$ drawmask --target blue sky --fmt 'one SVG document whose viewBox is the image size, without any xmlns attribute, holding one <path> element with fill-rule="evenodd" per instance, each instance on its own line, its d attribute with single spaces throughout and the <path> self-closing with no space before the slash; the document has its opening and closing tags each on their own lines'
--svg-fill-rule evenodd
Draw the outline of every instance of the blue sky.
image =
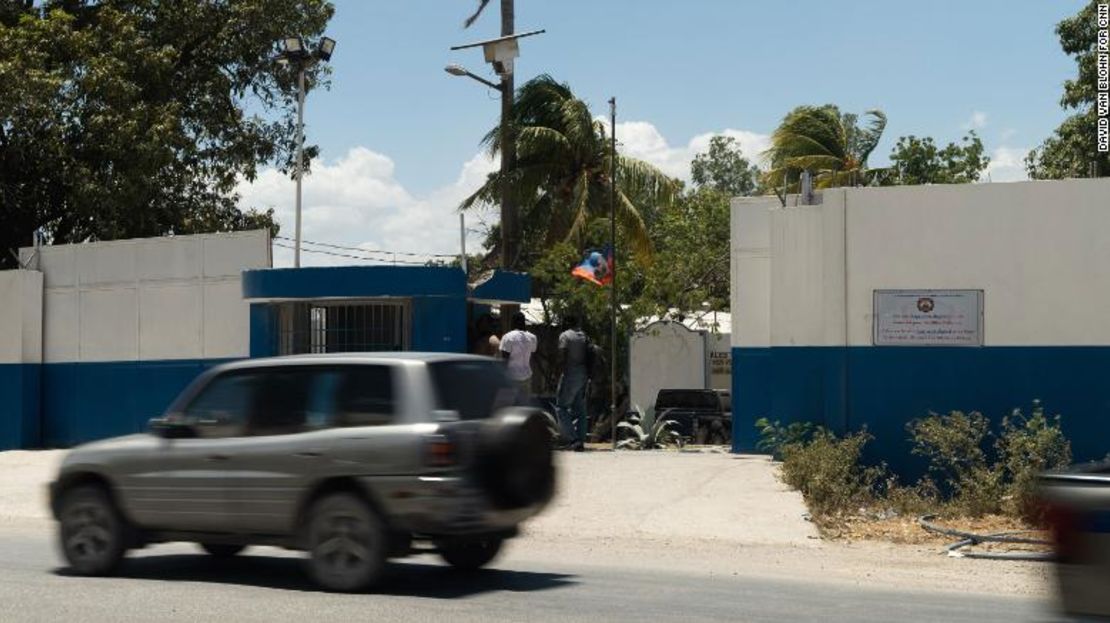
<svg viewBox="0 0 1110 623">
<path fill-rule="evenodd" d="M 1067 113 L 1058 106 L 1063 81 L 1075 73 L 1074 61 L 1063 54 L 1053 31 L 1056 22 L 1080 10 L 1084 1 L 1020 2 L 997 0 L 915 2 L 856 0 L 852 2 L 712 0 L 516 0 L 517 31 L 545 28 L 546 34 L 524 40 L 517 64 L 517 83 L 544 72 L 566 82 L 602 116 L 610 95 L 618 98 L 618 135 L 627 150 L 678 176 L 688 176 L 688 159 L 715 133 L 729 131 L 753 157 L 785 113 L 796 105 L 834 103 L 847 112 L 881 108 L 889 117 L 886 135 L 871 164 L 884 164 L 896 137 L 909 134 L 933 136 L 942 143 L 960 138 L 968 127 L 976 127 L 995 161 L 990 171 L 993 182 L 1022 178 L 1023 154 L 1050 134 Z M 452 52 L 450 46 L 498 35 L 498 0 L 494 0 L 474 28 L 463 30 L 462 23 L 478 0 L 338 0 L 328 34 L 337 40 L 332 89 L 310 94 L 306 118 L 309 140 L 321 146 L 323 160 L 306 182 L 305 237 L 366 247 L 453 252 L 458 248 L 457 217 L 450 209 L 495 165 L 478 154 L 478 140 L 498 119 L 496 95 L 475 82 L 445 74 L 443 66 L 456 62 L 492 79 L 479 50 Z M 293 184 L 269 171 L 243 193 L 249 203 L 276 207 L 279 217 L 289 213 Z"/>
</svg>

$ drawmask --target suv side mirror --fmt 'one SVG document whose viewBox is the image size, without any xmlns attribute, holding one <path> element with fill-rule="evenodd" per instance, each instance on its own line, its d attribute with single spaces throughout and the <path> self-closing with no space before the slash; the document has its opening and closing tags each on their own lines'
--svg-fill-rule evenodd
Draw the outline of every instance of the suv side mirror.
<svg viewBox="0 0 1110 623">
<path fill-rule="evenodd" d="M 196 431 L 192 426 L 180 421 L 176 421 L 163 417 L 157 417 L 150 419 L 148 425 L 152 434 L 166 439 L 187 438 L 196 436 Z"/>
</svg>

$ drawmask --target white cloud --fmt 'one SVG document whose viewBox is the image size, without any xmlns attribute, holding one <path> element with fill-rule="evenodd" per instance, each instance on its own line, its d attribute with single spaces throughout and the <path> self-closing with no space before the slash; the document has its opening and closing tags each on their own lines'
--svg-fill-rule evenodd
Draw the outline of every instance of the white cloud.
<svg viewBox="0 0 1110 623">
<path fill-rule="evenodd" d="M 1028 179 L 1025 167 L 1024 160 L 1030 148 L 1023 147 L 1014 147 L 1002 146 L 994 149 L 990 154 L 991 161 L 982 177 L 982 181 L 1002 182 L 1019 181 Z"/>
<path fill-rule="evenodd" d="M 356 248 L 435 254 L 453 254 L 459 251 L 457 204 L 484 181 L 487 173 L 495 169 L 497 163 L 482 152 L 464 163 L 456 181 L 422 197 L 414 197 L 394 178 L 395 164 L 389 157 L 364 147 L 355 147 L 338 160 L 314 163 L 312 172 L 304 177 L 302 218 L 303 239 Z M 275 169 L 265 169 L 253 183 L 242 183 L 239 188 L 242 207 L 273 208 L 281 227 L 280 236 L 293 238 L 295 234 L 295 182 Z M 361 264 L 358 259 L 302 251 L 302 265 Z M 292 250 L 279 245 L 291 246 L 290 240 L 276 240 L 274 251 L 274 266 L 292 266 Z M 468 250 L 479 248 L 480 236 L 468 235 Z M 356 252 L 323 248 L 334 253 L 360 255 Z M 419 260 L 428 259 L 399 255 L 397 259 Z M 473 227 L 473 218 L 468 216 L 468 228 Z M 392 255 L 377 255 L 388 261 Z"/>
<path fill-rule="evenodd" d="M 980 111 L 974 111 L 968 121 L 963 124 L 962 128 L 969 130 L 977 130 L 987 126 L 987 114 Z"/>
<path fill-rule="evenodd" d="M 395 162 L 386 155 L 361 146 L 351 149 L 339 159 L 314 162 L 311 173 L 305 176 L 303 190 L 303 240 L 361 249 L 455 255 L 459 250 L 458 203 L 479 187 L 498 164 L 483 151 L 463 163 L 455 181 L 421 196 L 414 196 L 395 177 Z M 758 164 L 761 152 L 769 146 L 769 136 L 744 130 L 728 129 L 696 135 L 683 146 L 671 146 L 651 122 L 631 121 L 617 124 L 617 137 L 623 152 L 654 164 L 667 174 L 689 182 L 689 163 L 697 153 L 706 151 L 712 136 L 720 134 L 736 138 L 746 158 Z M 241 207 L 273 208 L 283 237 L 291 239 L 295 236 L 295 182 L 275 169 L 264 169 L 253 183 L 240 183 Z M 302 250 L 302 265 L 346 265 L 367 263 L 357 259 Z M 482 229 L 481 222 L 496 222 L 497 208 L 467 213 L 467 230 Z M 291 240 L 275 240 L 274 266 L 292 266 Z M 472 253 L 480 248 L 483 236 L 471 230 L 467 237 L 467 249 Z M 363 255 L 356 251 L 306 245 L 301 249 L 318 249 L 340 254 Z M 429 256 L 418 258 L 397 255 L 397 260 L 421 261 Z M 391 261 L 392 255 L 374 254 L 383 261 Z"/>
<path fill-rule="evenodd" d="M 725 135 L 736 139 L 745 158 L 754 164 L 760 165 L 762 152 L 770 146 L 770 136 L 746 130 L 730 129 L 699 134 L 690 139 L 686 146 L 671 146 L 654 125 L 644 121 L 617 122 L 617 139 L 624 154 L 641 159 L 654 165 L 668 175 L 690 182 L 690 163 L 697 154 L 708 150 L 710 139 L 716 135 Z M 600 119 L 607 129 L 608 125 L 606 120 Z"/>
</svg>

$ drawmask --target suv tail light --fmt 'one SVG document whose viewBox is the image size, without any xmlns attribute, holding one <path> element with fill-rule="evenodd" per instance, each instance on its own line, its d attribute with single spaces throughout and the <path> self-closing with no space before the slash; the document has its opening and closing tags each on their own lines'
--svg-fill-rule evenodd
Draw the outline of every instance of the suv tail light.
<svg viewBox="0 0 1110 623">
<path fill-rule="evenodd" d="M 425 443 L 425 461 L 428 466 L 435 467 L 448 467 L 456 465 L 458 461 L 458 453 L 456 443 L 446 435 L 436 434 L 427 437 Z"/>
</svg>

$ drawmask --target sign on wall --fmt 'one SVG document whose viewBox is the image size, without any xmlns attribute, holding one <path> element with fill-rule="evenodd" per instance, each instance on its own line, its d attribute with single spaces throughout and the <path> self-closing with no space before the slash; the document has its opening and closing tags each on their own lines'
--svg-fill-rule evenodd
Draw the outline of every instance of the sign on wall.
<svg viewBox="0 0 1110 623">
<path fill-rule="evenodd" d="M 983 346 L 983 290 L 874 290 L 873 295 L 873 344 L 877 346 Z"/>
</svg>

